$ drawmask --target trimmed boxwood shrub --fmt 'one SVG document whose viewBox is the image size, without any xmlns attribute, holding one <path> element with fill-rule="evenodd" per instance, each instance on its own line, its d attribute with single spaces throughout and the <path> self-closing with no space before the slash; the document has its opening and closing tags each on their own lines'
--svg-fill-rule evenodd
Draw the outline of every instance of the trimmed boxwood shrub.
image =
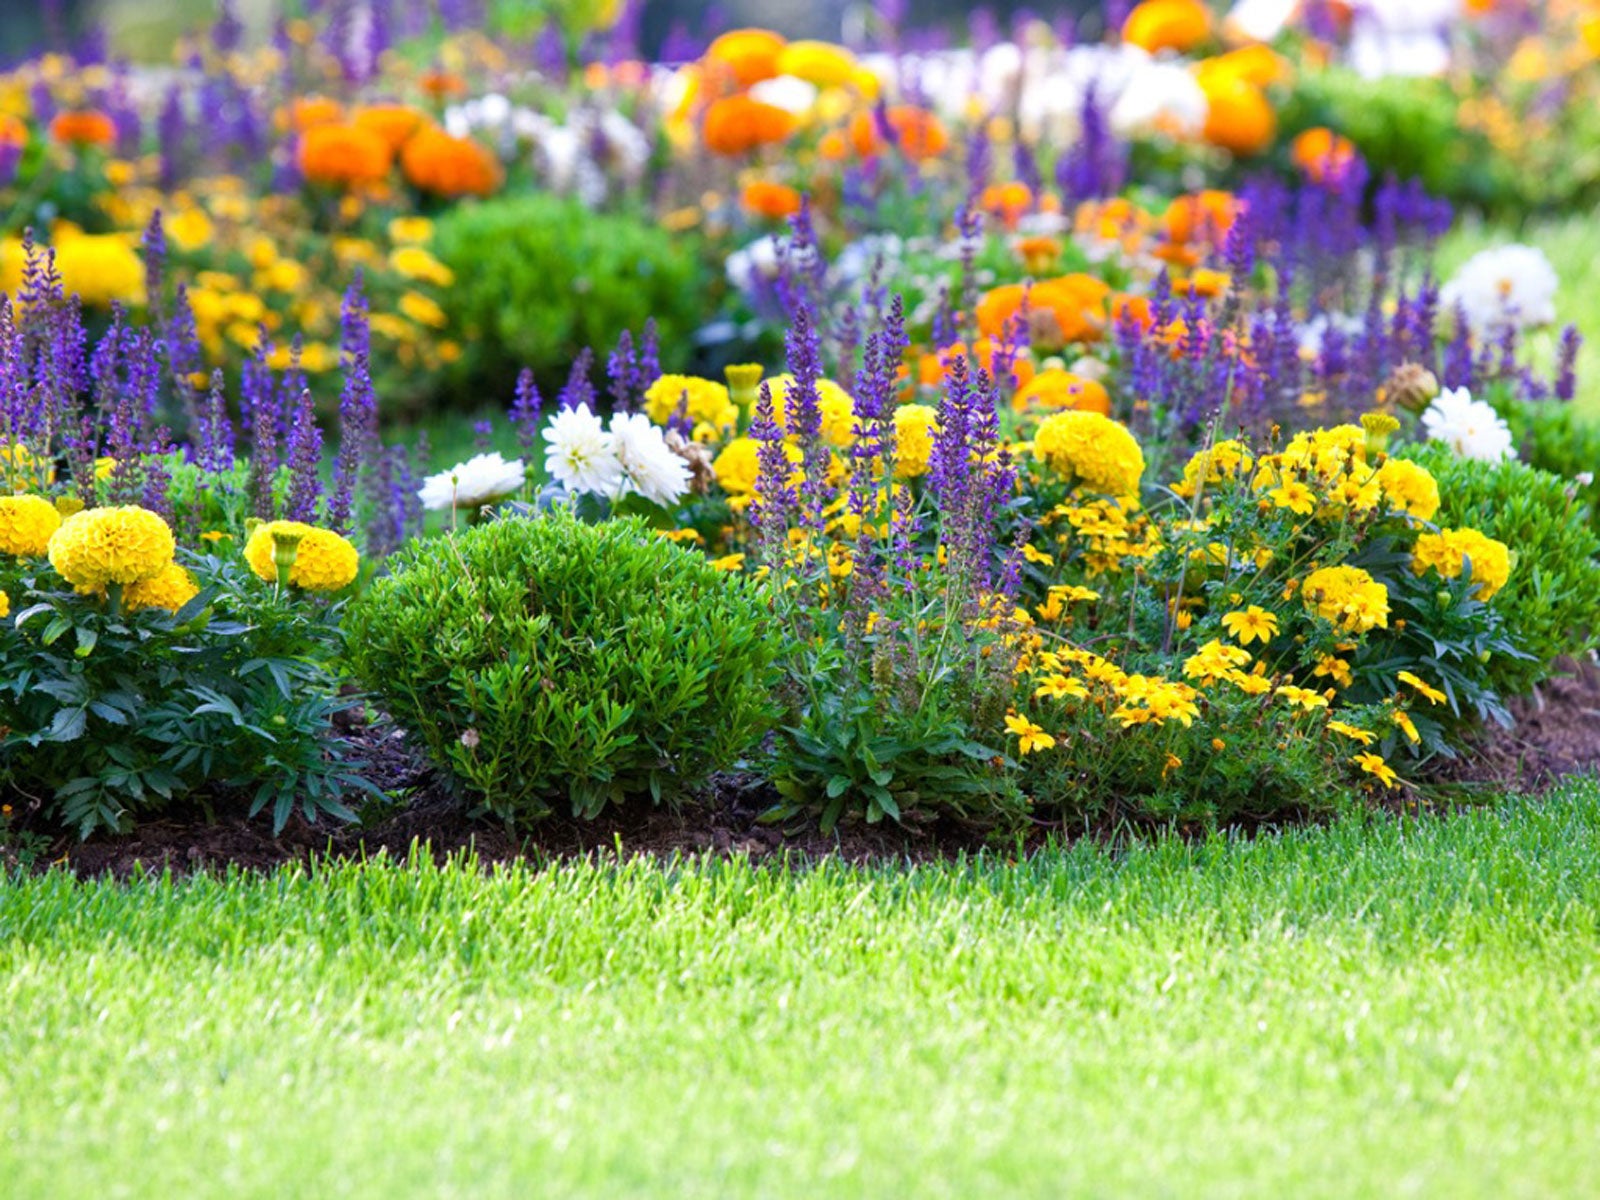
<svg viewBox="0 0 1600 1200">
<path fill-rule="evenodd" d="M 700 554 L 678 548 L 634 518 L 589 525 L 563 509 L 531 517 L 505 517 L 455 535 L 417 542 L 390 560 L 390 570 L 349 613 L 348 632 L 354 668 L 393 718 L 420 736 L 434 762 L 484 808 L 512 821 L 539 818 L 564 796 L 575 815 L 594 817 L 608 804 L 642 794 L 666 800 L 732 764 L 762 736 L 771 718 L 771 667 L 779 647 L 758 584 L 717 571 Z"/>
<path fill-rule="evenodd" d="M 705 305 L 703 272 L 696 237 L 667 233 L 655 225 L 625 216 L 590 212 L 578 200 L 541 194 L 506 198 L 455 208 L 437 222 L 434 249 L 457 277 L 448 297 L 453 329 L 466 348 L 458 384 L 481 400 L 485 390 L 507 393 L 519 369 L 528 365 L 546 391 L 559 387 L 575 357 L 587 347 L 602 353 L 627 329 L 637 338 L 650 317 L 657 323 L 663 370 L 681 369 Z"/>
<path fill-rule="evenodd" d="M 1523 694 L 1549 675 L 1552 662 L 1561 656 L 1579 654 L 1600 642 L 1600 544 L 1572 482 L 1514 460 L 1494 465 L 1458 457 L 1446 447 L 1435 444 L 1406 449 L 1405 455 L 1432 471 L 1439 485 L 1441 506 L 1433 521 L 1441 526 L 1474 528 L 1505 543 L 1516 557 L 1507 585 L 1494 597 L 1493 606 L 1503 614 L 1512 638 L 1532 659 L 1497 658 L 1489 667 L 1489 685 L 1505 697 Z"/>
</svg>

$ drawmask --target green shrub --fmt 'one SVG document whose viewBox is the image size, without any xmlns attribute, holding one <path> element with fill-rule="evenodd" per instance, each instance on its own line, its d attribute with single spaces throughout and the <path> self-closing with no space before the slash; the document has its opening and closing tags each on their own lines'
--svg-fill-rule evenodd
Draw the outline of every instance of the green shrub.
<svg viewBox="0 0 1600 1200">
<path fill-rule="evenodd" d="M 586 347 L 609 347 L 625 329 L 637 336 L 649 317 L 656 320 L 664 370 L 682 367 L 693 330 L 700 324 L 705 302 L 696 242 L 631 218 L 590 212 L 577 200 L 533 194 L 455 208 L 437 222 L 435 244 L 439 257 L 456 273 L 448 304 L 454 329 L 465 347 L 463 384 L 474 388 L 507 391 L 519 368 L 529 366 L 545 389 L 558 387 L 575 357 Z"/>
<path fill-rule="evenodd" d="M 1600 424 L 1585 418 L 1577 412 L 1572 404 L 1553 401 L 1521 402 L 1511 401 L 1496 406 L 1512 427 L 1524 458 L 1532 466 L 1559 476 L 1575 491 L 1578 507 L 1600 535 Z"/>
<path fill-rule="evenodd" d="M 1406 453 L 1434 473 L 1443 501 L 1435 520 L 1440 526 L 1470 526 L 1507 544 L 1517 557 L 1508 584 L 1493 600 L 1516 644 L 1532 657 L 1527 661 L 1497 658 L 1490 665 L 1491 685 L 1504 696 L 1523 694 L 1549 674 L 1551 663 L 1560 656 L 1579 653 L 1600 643 L 1600 541 L 1567 480 L 1519 462 L 1488 464 L 1459 458 L 1447 448 L 1433 444 Z"/>
<path fill-rule="evenodd" d="M 769 667 L 779 649 L 757 585 L 719 573 L 705 558 L 664 541 L 637 519 L 587 525 L 563 509 L 533 518 L 509 517 L 448 537 L 417 543 L 390 560 L 390 570 L 351 611 L 348 629 L 354 665 L 393 717 L 420 735 L 434 761 L 489 810 L 510 820 L 544 816 L 553 798 L 564 793 L 576 814 L 590 817 L 631 795 L 671 796 L 730 765 L 760 737 L 768 722 Z"/>
</svg>

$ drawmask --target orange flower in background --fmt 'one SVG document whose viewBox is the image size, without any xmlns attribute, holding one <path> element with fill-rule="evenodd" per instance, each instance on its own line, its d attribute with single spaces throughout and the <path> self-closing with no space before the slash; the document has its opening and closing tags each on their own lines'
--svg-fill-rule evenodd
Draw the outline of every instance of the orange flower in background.
<svg viewBox="0 0 1600 1200">
<path fill-rule="evenodd" d="M 304 131 L 299 142 L 298 163 L 302 175 L 311 183 L 342 188 L 353 188 L 377 184 L 387 178 L 392 162 L 392 153 L 388 145 L 376 134 L 351 124 L 338 123 L 316 125 Z"/>
<path fill-rule="evenodd" d="M 296 132 L 303 132 L 315 126 L 343 122 L 344 110 L 340 103 L 330 98 L 318 96 L 298 97 L 290 103 L 286 112 L 280 112 L 280 124 Z"/>
<path fill-rule="evenodd" d="M 1027 185 L 1018 180 L 1006 183 L 989 185 L 980 195 L 980 205 L 984 211 L 998 217 L 1007 229 L 1014 229 L 1023 215 L 1027 213 L 1033 202 L 1032 192 Z"/>
<path fill-rule="evenodd" d="M 1179 244 L 1203 241 L 1221 247 L 1238 214 L 1238 200 L 1230 193 L 1212 188 L 1174 198 L 1170 203 L 1163 217 L 1164 230 L 1169 241 Z"/>
<path fill-rule="evenodd" d="M 419 131 L 405 143 L 400 155 L 402 173 L 411 184 L 421 190 L 439 196 L 453 198 L 467 195 L 486 196 L 494 192 L 500 184 L 500 172 L 497 162 L 488 150 L 469 138 L 457 138 L 431 125 Z"/>
<path fill-rule="evenodd" d="M 949 147 L 949 136 L 941 122 L 929 111 L 910 105 L 899 105 L 887 109 L 886 113 L 859 112 L 852 118 L 849 128 L 849 139 L 857 154 L 863 157 L 871 157 L 887 149 L 887 143 L 879 122 L 886 122 L 900 151 L 912 161 L 921 161 L 941 155 Z"/>
<path fill-rule="evenodd" d="M 1117 293 L 1112 298 L 1110 304 L 1110 316 L 1113 324 L 1121 324 L 1130 320 L 1135 323 L 1143 330 L 1148 330 L 1153 323 L 1154 317 L 1151 303 L 1148 297 L 1126 293 Z"/>
<path fill-rule="evenodd" d="M 369 106 L 357 110 L 353 115 L 353 124 L 379 136 L 395 153 L 415 133 L 422 127 L 426 119 L 422 113 L 407 106 L 394 104 Z"/>
<path fill-rule="evenodd" d="M 458 75 L 441 68 L 426 71 L 419 79 L 419 84 L 425 94 L 436 100 L 465 95 L 468 90 L 466 82 Z"/>
<path fill-rule="evenodd" d="M 997 340 L 1004 337 L 1026 305 L 1029 344 L 1036 348 L 1057 349 L 1068 343 L 1098 340 L 1104 333 L 1107 323 L 1107 302 L 1111 290 L 1108 284 L 1088 274 L 1075 273 L 1029 285 L 1021 284 L 1004 285 L 990 290 L 978 302 L 976 314 L 979 329 L 986 337 Z"/>
<path fill-rule="evenodd" d="M 0 146 L 14 147 L 19 149 L 25 147 L 31 138 L 27 124 L 19 118 L 8 113 L 0 113 Z"/>
<path fill-rule="evenodd" d="M 1056 238 L 1045 235 L 1035 235 L 1018 239 L 1013 247 L 1029 273 L 1037 275 L 1047 273 L 1058 261 L 1063 249 L 1062 243 Z"/>
<path fill-rule="evenodd" d="M 778 61 L 787 44 L 781 35 L 768 30 L 751 28 L 730 31 L 719 36 L 710 44 L 703 57 L 714 73 L 720 72 L 742 89 L 779 75 Z"/>
<path fill-rule="evenodd" d="M 740 94 L 720 99 L 712 103 L 706 111 L 702 134 L 705 145 L 715 153 L 727 156 L 739 156 L 762 146 L 784 142 L 794 132 L 797 122 L 794 116 L 781 108 L 754 100 L 746 95 Z"/>
<path fill-rule="evenodd" d="M 1144 0 L 1130 12 L 1123 25 L 1122 41 L 1136 45 L 1151 53 L 1169 49 L 1184 54 L 1206 39 L 1211 32 L 1211 18 L 1209 10 L 1200 0 Z"/>
<path fill-rule="evenodd" d="M 1276 132 L 1276 114 L 1262 89 L 1247 80 L 1229 72 L 1200 72 L 1198 79 L 1210 105 L 1202 136 L 1212 144 L 1228 150 L 1236 156 L 1247 157 L 1263 153 L 1271 144 Z"/>
<path fill-rule="evenodd" d="M 116 127 L 109 116 L 97 110 L 63 111 L 51 121 L 49 128 L 50 135 L 57 142 L 78 147 L 91 146 L 107 146 L 113 143 L 116 137 Z"/>
<path fill-rule="evenodd" d="M 965 343 L 956 342 L 936 353 L 929 353 L 919 356 L 917 364 L 917 378 L 921 386 L 932 388 L 940 386 L 948 376 L 951 364 L 958 358 L 974 358 L 978 365 L 993 376 L 995 372 L 995 356 L 1000 346 L 989 338 L 979 338 L 975 344 L 974 351 L 970 356 Z M 1017 386 L 1023 387 L 1035 377 L 1035 368 L 1031 360 L 1019 352 L 1010 365 L 1010 371 Z"/>
<path fill-rule="evenodd" d="M 1186 278 L 1175 281 L 1173 287 L 1177 294 L 1210 298 L 1223 294 L 1229 287 L 1232 278 L 1225 272 L 1202 268 L 1194 271 Z"/>
<path fill-rule="evenodd" d="M 1291 159 L 1313 182 L 1322 183 L 1342 177 L 1358 153 L 1353 142 L 1325 127 L 1313 127 L 1302 132 L 1292 140 L 1290 154 Z"/>
<path fill-rule="evenodd" d="M 1033 406 L 1095 412 L 1108 417 L 1111 411 L 1110 399 L 1106 389 L 1098 381 L 1080 376 L 1059 368 L 1050 368 L 1039 373 L 1025 386 L 1019 389 L 1013 399 L 1013 407 L 1020 411 Z"/>
<path fill-rule="evenodd" d="M 1256 43 L 1204 60 L 1196 68 L 1200 74 L 1218 72 L 1228 74 L 1260 88 L 1290 81 L 1294 75 L 1289 61 L 1265 45 Z"/>
<path fill-rule="evenodd" d="M 803 198 L 798 190 L 787 185 L 769 181 L 755 181 L 745 186 L 741 194 L 741 205 L 748 212 L 754 215 L 775 220 L 780 220 L 799 212 Z"/>
</svg>

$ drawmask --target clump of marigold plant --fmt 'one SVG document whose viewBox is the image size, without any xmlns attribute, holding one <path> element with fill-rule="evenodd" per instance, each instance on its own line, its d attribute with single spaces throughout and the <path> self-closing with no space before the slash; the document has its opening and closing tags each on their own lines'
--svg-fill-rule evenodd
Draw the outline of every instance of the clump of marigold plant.
<svg viewBox="0 0 1600 1200">
<path fill-rule="evenodd" d="M 312 126 L 301 133 L 297 161 L 302 175 L 310 182 L 325 186 L 347 189 L 369 186 L 382 182 L 389 174 L 392 162 L 391 146 L 381 136 L 369 129 L 354 124 L 326 123 Z"/>
<path fill-rule="evenodd" d="M 40 557 L 47 553 L 51 538 L 62 523 L 62 517 L 54 504 L 38 495 L 0 496 L 0 552 L 15 557 Z"/>
<path fill-rule="evenodd" d="M 51 537 L 48 546 L 49 562 L 67 583 L 84 592 L 136 584 L 161 574 L 172 562 L 176 547 L 172 531 L 161 516 L 140 506 L 114 506 L 82 510 L 65 519 Z"/>
<path fill-rule="evenodd" d="M 420 190 L 440 197 L 489 196 L 500 186 L 500 171 L 492 153 L 471 138 L 455 137 L 435 127 L 428 127 L 409 139 L 401 150 L 401 169 L 407 181 Z"/>
<path fill-rule="evenodd" d="M 1143 451 L 1134 437 L 1124 426 L 1097 412 L 1069 410 L 1047 417 L 1034 433 L 1033 448 L 1034 457 L 1064 479 L 1087 490 L 1115 497 L 1137 497 L 1145 464 Z"/>
<path fill-rule="evenodd" d="M 300 522 L 279 520 L 261 524 L 254 529 L 246 544 L 244 555 L 252 571 L 266 582 L 286 583 L 304 590 L 330 593 L 340 591 L 354 581 L 359 571 L 359 553 L 349 541 L 337 533 Z"/>
</svg>

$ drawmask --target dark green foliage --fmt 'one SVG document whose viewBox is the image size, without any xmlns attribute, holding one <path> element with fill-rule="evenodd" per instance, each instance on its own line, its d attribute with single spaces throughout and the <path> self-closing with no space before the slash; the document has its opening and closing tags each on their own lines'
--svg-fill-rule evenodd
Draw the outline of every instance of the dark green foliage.
<svg viewBox="0 0 1600 1200">
<path fill-rule="evenodd" d="M 1447 447 L 1431 446 L 1406 452 L 1436 475 L 1443 503 L 1435 519 L 1440 526 L 1472 527 L 1505 543 L 1516 557 L 1509 581 L 1492 602 L 1518 646 L 1532 657 L 1527 661 L 1496 657 L 1488 667 L 1490 686 L 1505 696 L 1523 694 L 1549 674 L 1551 662 L 1561 656 L 1579 653 L 1600 643 L 1600 542 L 1576 495 L 1577 486 L 1553 474 L 1518 462 L 1489 464 L 1458 458 Z"/>
<path fill-rule="evenodd" d="M 236 559 L 193 564 L 203 591 L 175 615 L 158 609 L 113 616 L 103 602 L 77 595 L 46 567 L 6 578 L 17 619 L 0 623 L 0 725 L 0 777 L 11 791 L 84 837 L 98 830 L 124 830 L 173 803 L 194 796 L 209 803 L 231 790 L 248 796 L 250 816 L 271 808 L 276 830 L 298 809 L 309 822 L 323 815 L 354 819 L 342 800 L 353 789 L 369 787 L 330 724 L 333 713 L 350 705 L 327 664 L 338 652 L 337 606 L 323 608 L 259 582 Z"/>
<path fill-rule="evenodd" d="M 587 347 L 610 347 L 625 329 L 637 338 L 649 317 L 657 322 L 663 369 L 681 367 L 706 302 L 696 241 L 629 217 L 591 212 L 576 200 L 537 194 L 456 207 L 437 222 L 435 249 L 457 276 L 448 302 L 454 329 L 465 347 L 463 386 L 508 393 L 518 370 L 529 365 L 547 392 L 559 386 L 576 356 Z"/>
<path fill-rule="evenodd" d="M 486 808 L 510 820 L 543 817 L 556 797 L 566 796 L 575 814 L 591 816 L 631 795 L 671 796 L 731 765 L 760 737 L 767 724 L 776 638 L 757 585 L 719 572 L 699 554 L 678 549 L 634 518 L 587 525 L 563 509 L 538 517 L 501 519 L 455 535 L 414 544 L 390 561 L 391 569 L 350 612 L 348 630 L 353 661 L 391 715 L 420 736 L 433 759 Z"/>
<path fill-rule="evenodd" d="M 1532 466 L 1561 477 L 1575 494 L 1578 506 L 1600 536 L 1600 424 L 1579 414 L 1572 404 L 1555 401 L 1523 402 L 1504 400 L 1495 406 L 1511 426 L 1524 459 Z"/>
</svg>

